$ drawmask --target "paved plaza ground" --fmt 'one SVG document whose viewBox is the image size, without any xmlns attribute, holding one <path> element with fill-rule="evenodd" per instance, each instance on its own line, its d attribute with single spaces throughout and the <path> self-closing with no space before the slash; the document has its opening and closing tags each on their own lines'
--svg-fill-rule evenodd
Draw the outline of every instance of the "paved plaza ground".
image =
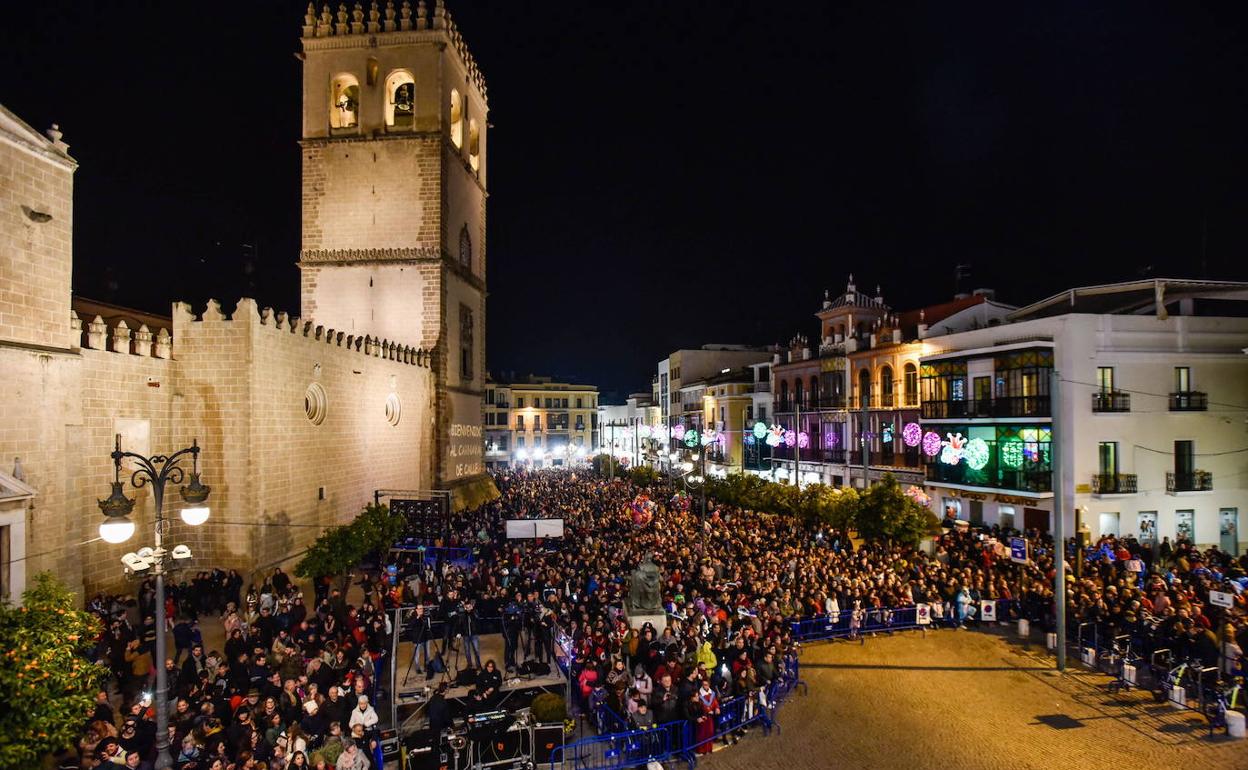
<svg viewBox="0 0 1248 770">
<path fill-rule="evenodd" d="M 945 630 L 922 635 L 916 631 L 867 639 L 865 644 L 842 642 L 809 644 L 802 654 L 803 678 L 809 685 L 809 696 L 794 695 L 778 715 L 782 733 L 765 738 L 757 734 L 698 763 L 708 770 L 860 768 L 1128 768 L 1136 770 L 1151 768 L 1248 768 L 1248 741 L 1227 739 L 1223 732 L 1211 739 L 1201 716 L 1154 703 L 1149 693 L 1108 694 L 1105 675 L 1077 671 L 1061 677 L 1051 674 L 1052 658 L 989 633 Z"/>
</svg>

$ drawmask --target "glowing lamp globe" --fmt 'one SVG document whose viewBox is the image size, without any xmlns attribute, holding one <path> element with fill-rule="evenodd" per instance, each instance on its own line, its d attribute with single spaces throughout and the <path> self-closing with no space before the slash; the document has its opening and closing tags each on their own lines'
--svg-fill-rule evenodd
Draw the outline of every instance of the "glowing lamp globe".
<svg viewBox="0 0 1248 770">
<path fill-rule="evenodd" d="M 767 425 L 761 421 L 757 421 L 753 427 L 753 434 L 756 439 L 761 439 L 765 438 L 768 432 Z"/>
<path fill-rule="evenodd" d="M 99 525 L 99 534 L 104 541 L 113 544 L 118 544 L 126 541 L 133 536 L 136 528 L 135 523 L 126 516 L 109 517 Z"/>
<path fill-rule="evenodd" d="M 909 422 L 903 427 L 902 434 L 903 441 L 907 447 L 916 447 L 921 443 L 922 437 L 922 430 L 919 424 L 914 422 Z"/>
<path fill-rule="evenodd" d="M 209 507 L 204 505 L 186 507 L 182 509 L 180 514 L 183 521 L 190 526 L 199 526 L 206 522 L 209 517 L 210 511 Z"/>
</svg>

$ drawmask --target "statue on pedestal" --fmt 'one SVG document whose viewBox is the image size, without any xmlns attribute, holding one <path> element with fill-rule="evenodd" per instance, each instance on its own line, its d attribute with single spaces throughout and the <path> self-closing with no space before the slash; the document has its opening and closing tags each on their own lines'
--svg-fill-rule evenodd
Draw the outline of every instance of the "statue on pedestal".
<svg viewBox="0 0 1248 770">
<path fill-rule="evenodd" d="M 629 616 L 663 614 L 661 587 L 662 581 L 659 568 L 654 562 L 651 555 L 647 554 L 640 565 L 633 572 L 630 578 L 628 600 L 626 610 Z"/>
</svg>

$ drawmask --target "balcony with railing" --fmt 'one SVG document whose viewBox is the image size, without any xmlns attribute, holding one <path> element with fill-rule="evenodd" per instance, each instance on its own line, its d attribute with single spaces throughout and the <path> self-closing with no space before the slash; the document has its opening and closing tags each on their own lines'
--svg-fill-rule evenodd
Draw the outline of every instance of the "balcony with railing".
<svg viewBox="0 0 1248 770">
<path fill-rule="evenodd" d="M 849 400 L 841 395 L 829 395 L 831 396 L 810 397 L 798 401 L 793 399 L 776 401 L 776 414 L 794 414 L 799 408 L 802 413 L 811 413 L 819 411 L 836 411 L 845 409 Z"/>
<path fill-rule="evenodd" d="M 917 450 L 909 448 L 902 452 L 872 451 L 867 454 L 867 462 L 870 467 L 922 469 L 923 463 Z M 863 452 L 859 450 L 853 450 L 848 453 L 848 464 L 860 466 L 863 464 Z"/>
<path fill-rule="evenodd" d="M 1197 470 L 1189 472 L 1166 472 L 1166 494 L 1174 494 L 1194 492 L 1207 492 L 1213 490 L 1212 473 L 1201 470 Z"/>
<path fill-rule="evenodd" d="M 1092 398 L 1092 412 L 1097 413 L 1123 413 L 1131 411 L 1130 394 L 1116 391 L 1099 391 L 1091 394 Z"/>
<path fill-rule="evenodd" d="M 1011 396 L 974 400 L 925 401 L 921 406 L 921 415 L 923 419 L 961 419 L 1017 417 L 1039 417 L 1046 418 L 1051 416 L 1049 395 L 1041 396 Z"/>
<path fill-rule="evenodd" d="M 1207 411 L 1208 407 L 1208 402 L 1207 393 L 1195 391 L 1185 391 L 1181 392 L 1172 392 L 1169 396 L 1169 411 Z"/>
<path fill-rule="evenodd" d="M 1135 494 L 1137 490 L 1137 474 L 1108 473 L 1094 474 L 1092 480 L 1092 494 L 1100 495 Z"/>
</svg>

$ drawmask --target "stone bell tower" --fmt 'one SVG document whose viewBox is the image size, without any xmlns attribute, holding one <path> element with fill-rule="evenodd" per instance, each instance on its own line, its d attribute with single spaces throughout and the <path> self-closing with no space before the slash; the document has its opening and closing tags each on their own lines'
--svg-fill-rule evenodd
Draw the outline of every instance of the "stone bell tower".
<svg viewBox="0 0 1248 770">
<path fill-rule="evenodd" d="M 428 408 L 436 426 L 434 443 L 436 485 L 452 488 L 482 474 L 481 395 L 485 377 L 485 338 L 487 151 L 487 96 L 485 82 L 444 2 L 404 1 L 336 6 L 308 7 L 302 28 L 303 87 L 301 300 L 303 317 L 325 327 L 433 350 L 436 395 Z"/>
</svg>

